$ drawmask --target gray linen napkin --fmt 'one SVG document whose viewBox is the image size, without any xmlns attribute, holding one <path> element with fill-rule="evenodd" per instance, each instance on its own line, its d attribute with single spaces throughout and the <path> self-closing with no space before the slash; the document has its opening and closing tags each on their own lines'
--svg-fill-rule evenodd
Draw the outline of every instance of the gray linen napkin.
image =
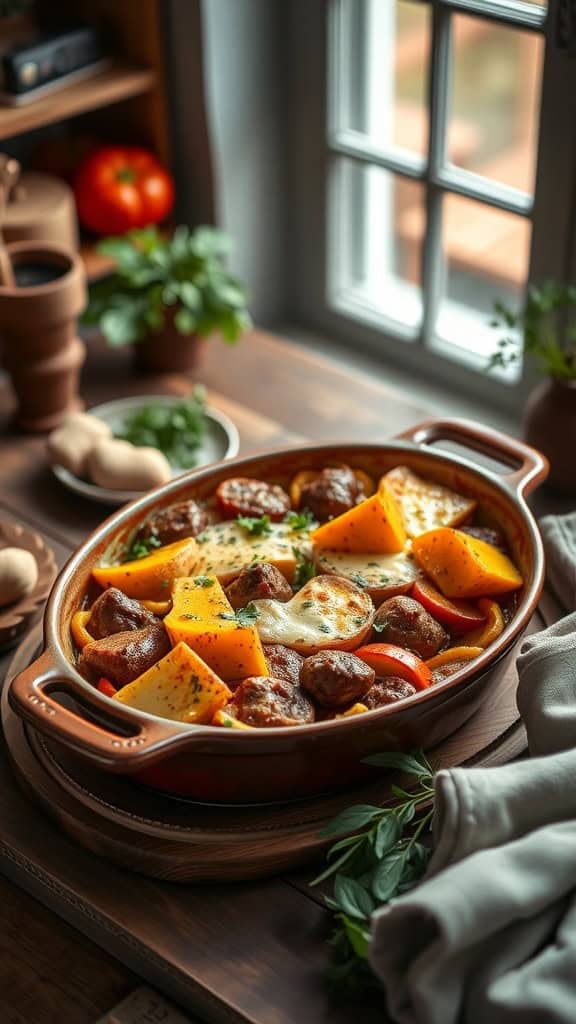
<svg viewBox="0 0 576 1024">
<path fill-rule="evenodd" d="M 518 705 L 527 730 L 531 759 L 491 769 L 455 769 L 438 773 L 436 779 L 434 832 L 435 849 L 426 877 L 416 889 L 393 901 L 374 916 L 370 957 L 372 965 L 384 984 L 390 1015 L 401 1024 L 572 1024 L 576 1019 L 576 612 L 523 642 L 518 660 Z M 567 562 L 566 544 L 575 545 L 576 516 L 570 529 L 549 526 L 545 532 L 553 584 L 559 596 L 562 592 L 559 583 L 576 580 L 574 564 Z M 565 555 L 553 549 L 559 543 Z"/>
<path fill-rule="evenodd" d="M 550 515 L 543 517 L 540 521 L 540 526 L 546 549 L 548 578 L 562 604 L 568 612 L 576 609 L 576 512 L 567 515 L 557 516 Z"/>
</svg>

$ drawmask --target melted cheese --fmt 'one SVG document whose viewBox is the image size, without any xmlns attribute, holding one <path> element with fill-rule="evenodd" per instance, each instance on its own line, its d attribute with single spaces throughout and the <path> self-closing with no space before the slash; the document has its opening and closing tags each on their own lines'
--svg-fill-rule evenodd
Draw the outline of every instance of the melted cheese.
<svg viewBox="0 0 576 1024">
<path fill-rule="evenodd" d="M 252 535 L 234 521 L 230 521 L 208 526 L 197 539 L 199 558 L 195 566 L 195 575 L 212 575 L 217 577 L 221 583 L 226 584 L 236 577 L 242 569 L 258 562 L 267 562 L 273 565 L 291 582 L 294 577 L 299 550 L 306 558 L 307 535 L 305 531 L 295 532 L 285 523 L 270 523 L 270 532 L 262 535 Z"/>
<path fill-rule="evenodd" d="M 414 560 L 409 543 L 404 551 L 396 554 L 350 554 L 329 550 L 320 550 L 315 552 L 315 559 L 320 571 L 348 578 L 361 587 L 371 590 L 378 590 L 413 582 L 421 573 Z"/>
<path fill-rule="evenodd" d="M 456 526 L 464 521 L 472 513 L 476 506 L 476 502 L 432 481 L 420 478 L 405 466 L 399 466 L 388 472 L 379 483 L 381 487 L 384 483 L 399 502 L 406 531 L 409 537 L 415 537 L 434 529 L 445 526 Z"/>
<path fill-rule="evenodd" d="M 338 577 L 318 576 L 311 580 L 287 603 L 264 599 L 253 602 L 258 610 L 257 630 L 264 643 L 280 643 L 296 649 L 310 652 L 330 648 L 347 649 L 360 643 L 371 627 L 374 611 L 370 597 L 349 581 Z"/>
</svg>

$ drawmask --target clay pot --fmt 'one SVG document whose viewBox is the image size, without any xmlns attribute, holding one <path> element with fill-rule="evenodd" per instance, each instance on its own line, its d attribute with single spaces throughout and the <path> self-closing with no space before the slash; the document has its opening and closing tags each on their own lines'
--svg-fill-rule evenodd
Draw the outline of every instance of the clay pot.
<svg viewBox="0 0 576 1024">
<path fill-rule="evenodd" d="M 71 410 L 82 407 L 78 395 L 79 373 L 85 358 L 85 347 L 76 334 L 76 319 L 86 303 L 85 273 L 81 261 L 71 250 L 54 244 L 19 242 L 7 246 L 16 279 L 16 286 L 0 286 L 0 332 L 3 365 L 10 375 L 18 403 L 16 420 L 23 429 L 30 431 L 47 431 L 57 426 Z"/>
<path fill-rule="evenodd" d="M 170 312 L 167 316 L 163 328 L 156 332 L 151 332 L 134 346 L 134 364 L 138 370 L 155 374 L 196 372 L 202 364 L 204 352 L 205 339 L 195 335 L 181 335 L 174 324 L 174 313 Z"/>
<path fill-rule="evenodd" d="M 537 387 L 528 399 L 524 420 L 524 435 L 529 444 L 535 446 L 546 455 L 550 462 L 549 485 L 565 494 L 576 494 L 576 380 L 565 380 L 557 378 L 548 378 Z"/>
</svg>

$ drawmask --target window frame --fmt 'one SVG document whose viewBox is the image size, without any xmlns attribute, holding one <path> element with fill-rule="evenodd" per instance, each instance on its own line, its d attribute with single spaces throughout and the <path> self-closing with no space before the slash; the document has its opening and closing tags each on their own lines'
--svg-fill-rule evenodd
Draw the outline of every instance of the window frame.
<svg viewBox="0 0 576 1024">
<path fill-rule="evenodd" d="M 429 347 L 442 285 L 437 255 L 441 229 L 441 207 L 444 194 L 459 194 L 533 220 L 528 282 L 572 279 L 576 269 L 576 134 L 566 129 L 576 105 L 576 64 L 557 49 L 555 28 L 559 0 L 550 0 L 546 18 L 533 4 L 488 0 L 430 0 L 432 41 L 428 89 L 430 117 L 429 161 L 403 151 L 381 150 L 356 137 L 359 133 L 341 130 L 333 107 L 339 84 L 333 80 L 335 66 L 328 61 L 329 45 L 339 45 L 333 11 L 338 0 L 322 0 L 314 5 L 298 0 L 291 6 L 290 39 L 291 74 L 290 78 L 291 146 L 294 155 L 291 196 L 292 226 L 293 305 L 306 325 L 320 328 L 323 332 L 438 381 L 449 378 L 451 386 L 509 411 L 521 408 L 535 376 L 526 365 L 519 380 L 512 384 L 477 371 L 483 367 L 479 358 L 474 369 Z M 450 19 L 454 13 L 473 14 L 493 22 L 541 33 L 545 41 L 539 139 L 533 197 L 498 182 L 486 183 L 480 176 L 465 170 L 442 166 L 448 102 Z M 341 303 L 326 290 L 332 269 L 328 260 L 338 258 L 338 246 L 331 245 L 328 211 L 334 187 L 334 165 L 339 156 L 370 162 L 426 185 L 426 230 L 423 246 L 422 279 L 424 314 L 421 329 L 415 332 L 366 309 L 355 310 L 353 301 Z"/>
</svg>

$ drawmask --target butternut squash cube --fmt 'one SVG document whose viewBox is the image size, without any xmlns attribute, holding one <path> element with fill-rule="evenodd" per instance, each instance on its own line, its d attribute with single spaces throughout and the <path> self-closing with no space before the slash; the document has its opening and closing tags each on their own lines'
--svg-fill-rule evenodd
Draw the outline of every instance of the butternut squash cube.
<svg viewBox="0 0 576 1024">
<path fill-rule="evenodd" d="M 240 623 L 221 586 L 215 576 L 196 576 L 177 579 L 174 584 L 172 609 L 164 620 L 164 625 L 173 644 L 184 641 L 193 650 L 224 680 L 242 679 L 252 675 L 260 676 L 269 675 L 268 669 L 257 630 L 254 626 L 245 626 Z"/>
<path fill-rule="evenodd" d="M 184 643 L 179 643 L 163 658 L 135 680 L 122 688 L 113 698 L 123 704 L 161 717 L 192 724 L 211 723 L 215 714 L 227 704 L 232 694 L 222 680 Z"/>
<path fill-rule="evenodd" d="M 518 589 L 523 583 L 522 576 L 508 557 L 492 545 L 455 529 L 444 527 L 423 534 L 413 539 L 413 552 L 418 564 L 447 598 L 474 598 L 505 593 Z"/>
<path fill-rule="evenodd" d="M 177 577 L 186 576 L 193 570 L 198 559 L 198 548 L 194 538 L 188 538 L 159 548 L 149 555 L 139 559 L 118 565 L 96 567 L 92 571 L 93 578 L 104 588 L 114 587 L 120 589 L 129 597 L 157 601 L 161 601 L 169 597 L 172 584 Z"/>
<path fill-rule="evenodd" d="M 390 490 L 381 485 L 379 491 L 342 514 L 323 524 L 311 533 L 310 537 L 316 547 L 352 553 L 391 553 L 403 551 L 406 541 L 406 535 L 402 522 L 400 510 Z"/>
</svg>

